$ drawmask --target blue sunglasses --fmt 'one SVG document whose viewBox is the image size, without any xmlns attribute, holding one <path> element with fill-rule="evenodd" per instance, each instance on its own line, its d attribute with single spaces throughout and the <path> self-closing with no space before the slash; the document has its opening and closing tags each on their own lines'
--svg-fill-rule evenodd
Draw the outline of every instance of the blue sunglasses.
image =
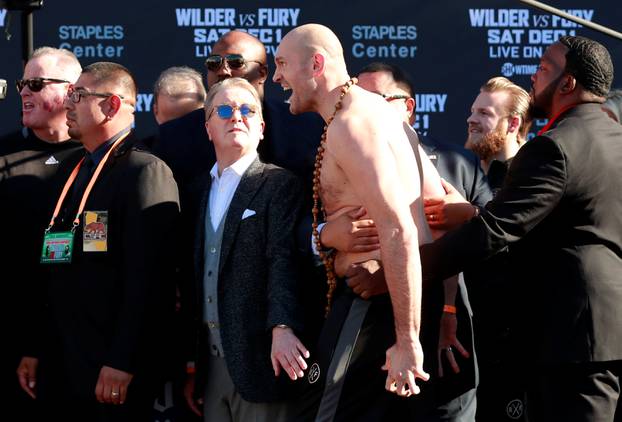
<svg viewBox="0 0 622 422">
<path fill-rule="evenodd" d="M 232 117 L 235 110 L 239 110 L 242 117 L 245 118 L 253 117 L 255 115 L 256 111 L 255 107 L 248 104 L 243 104 L 239 106 L 234 106 L 226 104 L 222 104 L 214 107 L 208 116 L 207 120 L 209 120 L 215 109 L 218 116 L 222 119 L 229 119 Z"/>
</svg>

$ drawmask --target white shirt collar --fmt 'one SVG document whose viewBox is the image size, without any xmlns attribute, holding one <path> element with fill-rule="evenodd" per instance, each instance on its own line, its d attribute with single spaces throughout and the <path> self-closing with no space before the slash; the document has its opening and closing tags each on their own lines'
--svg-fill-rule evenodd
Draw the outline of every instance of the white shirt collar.
<svg viewBox="0 0 622 422">
<path fill-rule="evenodd" d="M 238 177 L 241 177 L 254 161 L 258 155 L 256 150 L 245 155 L 240 158 L 235 162 L 228 167 L 223 170 L 223 176 L 226 171 L 230 170 L 234 172 Z M 210 171 L 210 174 L 213 179 L 219 180 L 220 178 L 218 174 L 218 162 L 216 162 Z"/>
</svg>

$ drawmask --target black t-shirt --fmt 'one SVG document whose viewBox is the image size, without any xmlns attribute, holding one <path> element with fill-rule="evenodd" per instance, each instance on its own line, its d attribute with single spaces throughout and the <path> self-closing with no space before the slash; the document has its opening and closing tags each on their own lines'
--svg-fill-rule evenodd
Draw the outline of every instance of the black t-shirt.
<svg viewBox="0 0 622 422">
<path fill-rule="evenodd" d="M 80 143 L 73 140 L 57 143 L 48 143 L 37 138 L 32 131 L 25 129 L 0 138 L 0 270 L 2 272 L 2 290 L 0 307 L 2 314 L 2 330 L 8 338 L 3 343 L 14 349 L 20 342 L 16 335 L 24 319 L 32 309 L 31 303 L 40 269 L 39 260 L 44 230 L 51 216 L 55 202 L 61 192 L 55 192 L 52 182 L 61 162 L 76 150 L 82 148 Z"/>
</svg>

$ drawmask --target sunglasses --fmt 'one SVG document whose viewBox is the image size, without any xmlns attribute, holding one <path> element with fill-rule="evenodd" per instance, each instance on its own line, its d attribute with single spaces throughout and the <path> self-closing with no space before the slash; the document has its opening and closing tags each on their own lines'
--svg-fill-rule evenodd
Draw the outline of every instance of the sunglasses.
<svg viewBox="0 0 622 422">
<path fill-rule="evenodd" d="M 218 71 L 223 66 L 225 62 L 230 69 L 235 69 L 235 70 L 243 68 L 247 62 L 254 62 L 263 65 L 263 63 L 259 61 L 251 60 L 246 60 L 242 55 L 236 54 L 230 54 L 225 56 L 217 55 L 212 55 L 208 57 L 205 61 L 206 68 L 210 71 Z"/>
<path fill-rule="evenodd" d="M 68 98 L 75 104 L 79 103 L 81 99 L 88 96 L 92 96 L 104 98 L 108 98 L 116 95 L 118 97 L 121 99 L 125 99 L 122 95 L 107 93 L 103 93 L 91 92 L 84 90 L 78 90 L 70 88 L 67 94 Z"/>
<path fill-rule="evenodd" d="M 70 83 L 69 81 L 65 80 L 50 78 L 43 78 L 39 77 L 37 78 L 16 80 L 16 86 L 19 94 L 25 86 L 29 87 L 30 91 L 34 92 L 38 92 L 42 90 L 47 84 L 58 83 Z"/>
<path fill-rule="evenodd" d="M 208 116 L 207 120 L 209 120 L 215 109 L 217 115 L 222 119 L 229 119 L 232 117 L 235 110 L 239 110 L 242 117 L 245 118 L 249 118 L 254 116 L 256 112 L 255 107 L 247 104 L 243 104 L 239 106 L 233 106 L 224 104 L 214 107 Z"/>
<path fill-rule="evenodd" d="M 410 96 L 402 94 L 379 94 L 388 102 L 390 102 L 394 100 L 402 99 L 406 100 L 410 98 Z"/>
</svg>

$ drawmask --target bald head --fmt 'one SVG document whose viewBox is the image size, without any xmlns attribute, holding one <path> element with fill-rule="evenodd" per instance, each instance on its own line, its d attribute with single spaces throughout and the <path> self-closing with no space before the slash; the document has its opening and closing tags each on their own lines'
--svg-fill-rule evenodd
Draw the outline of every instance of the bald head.
<svg viewBox="0 0 622 422">
<path fill-rule="evenodd" d="M 246 62 L 242 68 L 236 69 L 224 64 L 218 70 L 212 70 L 208 69 L 207 74 L 208 88 L 223 80 L 232 77 L 240 77 L 249 81 L 263 99 L 264 85 L 267 75 L 267 59 L 265 47 L 261 41 L 255 37 L 243 31 L 234 30 L 223 35 L 214 45 L 212 49 L 212 55 L 226 56 L 234 54 L 242 56 Z"/>
<path fill-rule="evenodd" d="M 292 30 L 282 40 L 275 55 L 276 69 L 272 80 L 286 90 L 291 90 L 292 94 L 289 99 L 290 112 L 294 114 L 310 111 L 318 112 L 329 94 L 349 79 L 343 54 L 343 49 L 337 36 L 327 27 L 317 24 L 306 24 Z"/>
<path fill-rule="evenodd" d="M 234 49 L 240 52 L 236 54 L 247 54 L 249 60 L 256 60 L 266 64 L 266 50 L 264 45 L 259 39 L 243 31 L 233 30 L 223 35 L 214 45 L 212 51 L 218 54 L 218 51 L 225 49 Z"/>
<path fill-rule="evenodd" d="M 313 54 L 317 52 L 324 53 L 328 59 L 344 61 L 343 49 L 341 44 L 335 33 L 327 27 L 319 24 L 307 24 L 298 27 L 289 32 L 283 39 L 282 45 L 290 43 L 300 49 L 306 54 Z"/>
</svg>

